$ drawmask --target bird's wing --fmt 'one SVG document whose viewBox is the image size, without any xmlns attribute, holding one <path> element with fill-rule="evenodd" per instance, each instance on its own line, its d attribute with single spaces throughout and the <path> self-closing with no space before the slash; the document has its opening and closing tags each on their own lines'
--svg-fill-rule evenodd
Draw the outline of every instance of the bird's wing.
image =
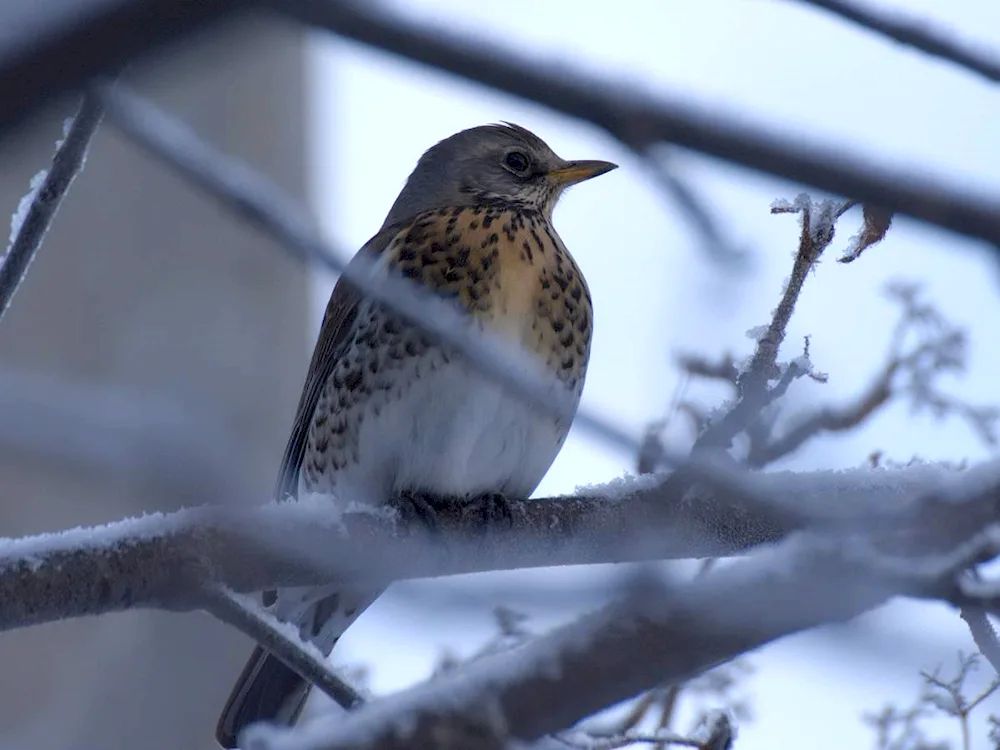
<svg viewBox="0 0 1000 750">
<path fill-rule="evenodd" d="M 329 300 L 315 348 L 311 359 L 290 435 L 285 449 L 276 483 L 275 498 L 282 501 L 297 494 L 300 470 L 305 450 L 308 432 L 315 408 L 325 383 L 347 340 L 363 296 L 355 286 L 342 276 L 336 284 Z M 384 251 L 392 237 L 400 230 L 398 224 L 384 228 L 364 245 L 349 265 L 354 266 L 359 257 L 376 258 Z"/>
</svg>

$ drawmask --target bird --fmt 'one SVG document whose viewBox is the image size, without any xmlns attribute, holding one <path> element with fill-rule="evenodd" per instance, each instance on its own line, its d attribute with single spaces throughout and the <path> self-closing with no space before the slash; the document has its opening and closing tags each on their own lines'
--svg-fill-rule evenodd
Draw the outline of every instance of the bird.
<svg viewBox="0 0 1000 750">
<path fill-rule="evenodd" d="M 480 497 L 527 499 L 542 480 L 566 439 L 572 420 L 540 411 L 476 369 L 460 354 L 366 295 L 342 275 L 329 298 L 277 478 L 275 495 L 280 501 L 315 492 L 345 502 L 388 503 L 409 493 L 424 493 L 456 503 L 469 503 Z M 434 144 L 419 159 L 377 233 L 357 253 L 351 264 L 370 261 L 374 273 L 406 278 L 459 307 L 476 330 L 488 332 L 519 349 L 565 390 L 574 415 L 581 397 L 590 355 L 593 321 L 592 299 L 585 277 L 552 225 L 553 209 L 566 188 L 617 168 L 615 163 L 596 160 L 562 160 L 540 137 L 520 125 L 504 122 L 465 129 Z M 310 683 L 258 645 L 236 683 L 218 721 L 215 738 L 223 748 L 236 748 L 241 731 L 254 722 L 294 725 L 307 698 Z M 385 590 L 370 583 L 366 586 L 313 586 L 265 592 L 263 602 L 279 619 L 298 625 L 301 637 L 329 655 L 338 638 Z"/>
</svg>

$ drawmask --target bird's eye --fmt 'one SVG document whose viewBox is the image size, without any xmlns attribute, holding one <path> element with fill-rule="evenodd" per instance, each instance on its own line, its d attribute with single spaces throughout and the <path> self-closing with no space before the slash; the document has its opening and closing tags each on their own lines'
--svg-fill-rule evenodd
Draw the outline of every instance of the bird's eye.
<svg viewBox="0 0 1000 750">
<path fill-rule="evenodd" d="M 530 158 L 524 152 L 515 150 L 507 153 L 504 159 L 504 163 L 505 167 L 516 174 L 523 174 L 527 172 L 531 165 Z"/>
</svg>

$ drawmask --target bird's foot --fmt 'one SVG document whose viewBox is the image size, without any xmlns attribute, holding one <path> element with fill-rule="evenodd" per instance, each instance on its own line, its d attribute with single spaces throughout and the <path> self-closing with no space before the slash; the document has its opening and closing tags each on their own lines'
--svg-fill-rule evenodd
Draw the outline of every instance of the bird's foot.
<svg viewBox="0 0 1000 750">
<path fill-rule="evenodd" d="M 432 533 L 439 532 L 438 512 L 427 496 L 418 492 L 403 491 L 394 496 L 392 505 L 399 514 L 401 520 L 404 524 L 421 523 Z"/>
<path fill-rule="evenodd" d="M 488 531 L 501 524 L 508 526 L 513 526 L 513 515 L 510 503 L 504 494 L 497 492 L 483 494 L 469 497 L 463 504 L 462 509 L 463 518 L 472 518 L 482 522 L 484 530 Z"/>
<path fill-rule="evenodd" d="M 464 497 L 436 498 L 421 492 L 403 491 L 395 496 L 392 504 L 399 514 L 403 524 L 422 523 L 432 534 L 440 531 L 442 514 L 446 517 L 457 508 L 463 521 L 467 521 L 477 526 L 487 533 L 499 525 L 505 525 L 509 527 L 513 525 L 513 515 L 510 502 L 503 493 L 486 493 Z"/>
</svg>

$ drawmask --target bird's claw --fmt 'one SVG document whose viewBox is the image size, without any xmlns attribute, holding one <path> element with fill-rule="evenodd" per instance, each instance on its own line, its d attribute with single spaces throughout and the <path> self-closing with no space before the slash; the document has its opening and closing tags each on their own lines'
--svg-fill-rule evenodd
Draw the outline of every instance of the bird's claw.
<svg viewBox="0 0 1000 750">
<path fill-rule="evenodd" d="M 428 500 L 419 493 L 405 491 L 395 495 L 393 505 L 399 514 L 403 524 L 411 524 L 415 522 L 420 522 L 432 533 L 439 532 L 438 512 Z"/>
<path fill-rule="evenodd" d="M 461 520 L 471 522 L 487 533 L 501 523 L 509 527 L 513 525 L 513 515 L 510 503 L 503 493 L 485 493 L 463 498 L 453 498 L 439 501 L 450 506 L 452 502 L 459 507 Z M 443 511 L 448 516 L 448 508 L 439 509 L 438 504 L 424 494 L 415 492 L 401 492 L 394 499 L 394 505 L 404 525 L 420 521 L 431 533 L 439 533 L 441 524 L 439 518 Z"/>
<path fill-rule="evenodd" d="M 510 503 L 504 494 L 498 493 L 487 493 L 469 498 L 462 508 L 462 514 L 464 518 L 472 517 L 482 521 L 484 530 L 488 531 L 499 524 L 505 524 L 509 527 L 513 525 L 513 515 Z"/>
</svg>

